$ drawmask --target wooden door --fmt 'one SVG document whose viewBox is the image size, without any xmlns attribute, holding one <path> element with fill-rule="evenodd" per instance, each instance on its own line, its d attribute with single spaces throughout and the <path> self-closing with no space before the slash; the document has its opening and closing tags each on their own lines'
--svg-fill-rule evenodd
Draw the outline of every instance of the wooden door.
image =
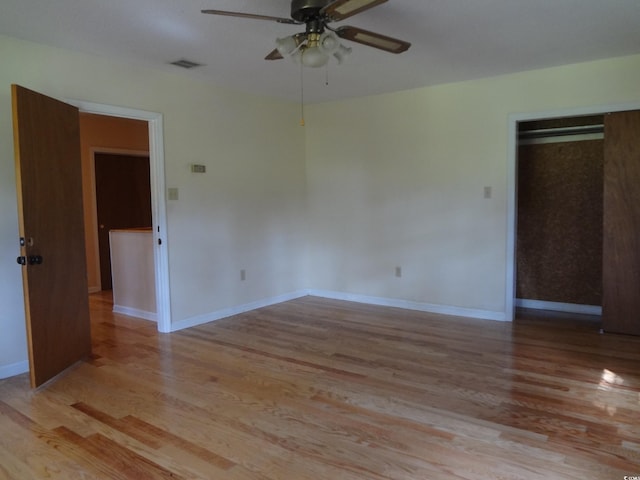
<svg viewBox="0 0 640 480">
<path fill-rule="evenodd" d="M 603 330 L 611 332 L 640 335 L 640 110 L 608 114 L 605 118 L 604 203 L 603 286 Z"/>
<path fill-rule="evenodd" d="M 101 286 L 102 290 L 108 290 L 112 288 L 112 281 L 110 257 L 109 231 L 113 229 L 136 228 L 152 228 L 152 223 L 149 156 L 143 156 L 97 153 L 95 157 L 96 196 L 100 266 Z"/>
<path fill-rule="evenodd" d="M 20 237 L 24 239 L 20 258 L 27 264 L 22 266 L 31 381 L 33 387 L 39 386 L 79 360 L 89 355 L 91 350 L 86 260 L 85 254 L 78 110 L 74 107 L 16 85 L 12 85 L 14 138 Z"/>
</svg>

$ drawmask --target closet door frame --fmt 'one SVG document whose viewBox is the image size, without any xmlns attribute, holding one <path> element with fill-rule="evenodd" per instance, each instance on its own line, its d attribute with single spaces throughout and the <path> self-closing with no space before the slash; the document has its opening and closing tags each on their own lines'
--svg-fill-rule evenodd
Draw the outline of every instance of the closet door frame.
<svg viewBox="0 0 640 480">
<path fill-rule="evenodd" d="M 513 321 L 515 317 L 516 268 L 515 263 L 516 258 L 517 206 L 517 158 L 518 136 L 518 124 L 525 121 L 546 120 L 557 118 L 596 115 L 633 110 L 640 110 L 640 101 L 619 104 L 603 105 L 598 105 L 576 108 L 572 108 L 543 111 L 514 113 L 509 115 L 507 121 L 508 136 L 507 171 L 507 222 L 506 255 L 505 288 L 505 321 Z"/>
</svg>

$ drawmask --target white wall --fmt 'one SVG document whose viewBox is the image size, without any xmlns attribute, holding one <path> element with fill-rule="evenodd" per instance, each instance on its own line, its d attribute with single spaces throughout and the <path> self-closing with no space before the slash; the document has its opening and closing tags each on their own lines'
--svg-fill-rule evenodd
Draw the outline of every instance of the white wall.
<svg viewBox="0 0 640 480">
<path fill-rule="evenodd" d="M 508 119 L 510 113 L 558 110 L 597 105 L 609 105 L 640 100 L 640 55 L 390 94 L 307 107 L 307 175 L 310 235 L 307 283 L 325 295 L 343 297 L 345 293 L 361 298 L 420 308 L 436 309 L 497 319 L 504 318 L 506 308 Z M 484 186 L 492 187 L 493 198 L 484 200 Z M 402 278 L 395 277 L 396 266 L 402 267 Z"/>
<path fill-rule="evenodd" d="M 180 74 L 170 74 L 0 36 L 0 241 L 0 256 L 3 260 L 0 278 L 0 378 L 25 369 L 27 357 L 20 268 L 14 261 L 19 252 L 11 115 L 10 83 L 17 83 L 50 96 L 121 106 L 162 113 L 164 117 L 164 146 L 167 187 L 179 188 L 179 200 L 167 203 L 168 239 L 172 318 L 176 325 L 233 307 L 289 294 L 300 286 L 299 267 L 305 221 L 304 131 L 298 126 L 298 105 L 241 94 L 189 79 Z M 192 174 L 189 167 L 192 162 L 207 165 L 207 174 Z M 246 269 L 246 281 L 240 281 L 240 269 Z"/>
</svg>

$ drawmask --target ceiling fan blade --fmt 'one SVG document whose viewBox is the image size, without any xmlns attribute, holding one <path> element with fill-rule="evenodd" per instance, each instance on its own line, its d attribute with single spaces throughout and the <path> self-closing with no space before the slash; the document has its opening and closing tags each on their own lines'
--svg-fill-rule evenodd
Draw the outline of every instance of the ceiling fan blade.
<svg viewBox="0 0 640 480">
<path fill-rule="evenodd" d="M 328 18 L 332 21 L 340 21 L 374 7 L 386 2 L 388 0 L 336 0 L 323 8 L 320 13 Z"/>
<path fill-rule="evenodd" d="M 201 10 L 201 13 L 244 18 L 274 21 L 279 23 L 299 25 L 303 23 L 294 20 L 289 18 L 268 16 L 264 15 L 253 14 L 238 12 L 232 12 L 228 11 L 205 9 L 207 10 Z"/>
<path fill-rule="evenodd" d="M 277 49 L 274 49 L 273 51 L 268 54 L 265 58 L 265 60 L 278 60 L 283 59 L 283 57 Z"/>
<path fill-rule="evenodd" d="M 345 26 L 335 30 L 335 32 L 339 37 L 358 43 L 380 49 L 389 52 L 397 54 L 401 53 L 409 49 L 411 43 L 355 27 Z"/>
</svg>

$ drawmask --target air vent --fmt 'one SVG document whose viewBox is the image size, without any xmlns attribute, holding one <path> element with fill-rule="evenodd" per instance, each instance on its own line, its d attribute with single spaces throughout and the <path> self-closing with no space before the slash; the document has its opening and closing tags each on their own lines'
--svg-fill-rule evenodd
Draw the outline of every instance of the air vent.
<svg viewBox="0 0 640 480">
<path fill-rule="evenodd" d="M 187 69 L 203 66 L 203 64 L 184 59 L 183 59 L 178 60 L 173 62 L 170 62 L 170 64 Z"/>
</svg>

